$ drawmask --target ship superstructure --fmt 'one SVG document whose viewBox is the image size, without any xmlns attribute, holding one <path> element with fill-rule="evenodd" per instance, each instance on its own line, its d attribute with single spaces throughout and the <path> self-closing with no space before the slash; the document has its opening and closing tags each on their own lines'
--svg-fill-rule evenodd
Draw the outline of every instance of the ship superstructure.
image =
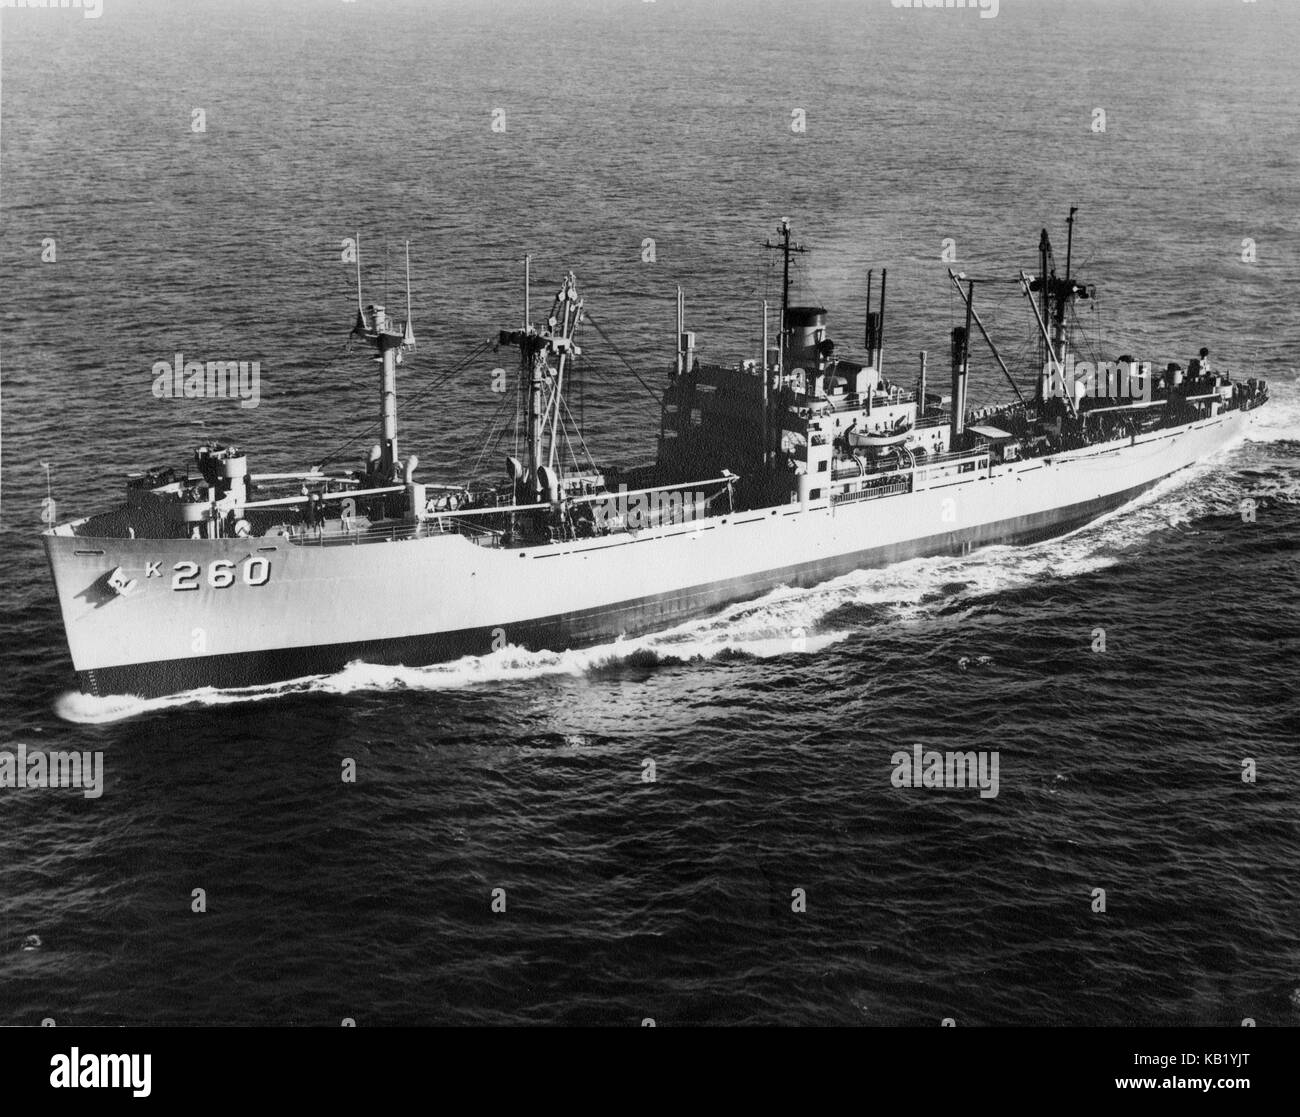
<svg viewBox="0 0 1300 1117">
<path fill-rule="evenodd" d="M 1213 371 L 1205 354 L 1183 366 L 1132 358 L 1092 364 L 1078 360 L 1070 344 L 1070 310 L 1092 292 L 1066 269 L 1058 276 L 1047 232 L 1041 233 L 1037 274 L 1018 276 L 1040 345 L 1033 390 L 1024 394 L 983 326 L 974 280 L 951 273 L 966 319 L 950 332 L 942 395 L 924 352 L 906 382 L 882 372 L 887 274 L 869 276 L 863 352 L 856 360 L 840 355 L 822 306 L 791 304 L 790 256 L 801 251 L 783 220 L 773 247 L 783 255 L 782 298 L 774 316 L 764 304 L 762 352 L 733 368 L 701 359 L 678 291 L 676 357 L 663 392 L 658 460 L 635 468 L 600 465 L 575 451 L 566 394 L 578 357 L 585 310 L 575 275 L 568 274 L 537 323 L 527 293 L 523 326 L 499 331 L 495 343 L 518 351 L 519 453 L 504 456 L 504 476 L 470 483 L 416 479 L 418 458 L 398 453 L 397 370 L 416 342 L 409 312 L 401 319 L 359 297 L 353 335 L 379 358 L 379 439 L 359 469 L 253 474 L 246 454 L 230 446 L 200 446 L 191 471 L 156 470 L 131 478 L 119 508 L 53 527 L 43 535 L 78 680 L 88 693 L 165 694 L 199 686 L 238 687 L 334 671 L 355 660 L 418 665 L 515 646 L 563 649 L 657 630 L 786 584 L 808 586 L 857 568 L 1063 534 L 1122 504 L 1242 434 L 1267 396 L 1266 383 Z M 967 405 L 973 328 L 983 337 L 1015 397 L 973 413 Z"/>
</svg>

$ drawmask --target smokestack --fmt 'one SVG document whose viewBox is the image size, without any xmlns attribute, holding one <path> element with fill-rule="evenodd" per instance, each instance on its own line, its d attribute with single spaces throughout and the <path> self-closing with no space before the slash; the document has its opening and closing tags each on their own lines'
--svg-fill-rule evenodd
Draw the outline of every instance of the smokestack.
<svg viewBox="0 0 1300 1117">
<path fill-rule="evenodd" d="M 917 394 L 917 421 L 924 417 L 926 404 L 925 400 L 927 389 L 927 351 L 922 350 L 920 354 L 920 367 Z"/>
<path fill-rule="evenodd" d="M 967 363 L 967 335 L 965 327 L 955 327 L 952 331 L 951 366 L 951 393 L 952 397 L 950 450 L 955 450 L 964 431 L 964 421 Z"/>
<path fill-rule="evenodd" d="M 686 362 L 684 295 L 682 289 L 679 285 L 676 292 L 677 330 L 677 349 L 675 369 L 675 376 L 680 377 L 688 370 Z"/>
<path fill-rule="evenodd" d="M 864 341 L 864 347 L 869 356 L 872 350 L 873 331 L 871 305 L 874 270 L 869 270 L 865 314 Z"/>
<path fill-rule="evenodd" d="M 887 269 L 882 269 L 882 279 L 880 293 L 880 306 L 878 316 L 875 340 L 875 350 L 872 364 L 877 370 L 881 370 L 883 351 L 883 333 L 885 317 L 885 309 L 887 278 Z"/>
<path fill-rule="evenodd" d="M 879 328 L 879 312 L 867 312 L 865 342 L 868 365 L 876 368 L 877 361 Z"/>
</svg>

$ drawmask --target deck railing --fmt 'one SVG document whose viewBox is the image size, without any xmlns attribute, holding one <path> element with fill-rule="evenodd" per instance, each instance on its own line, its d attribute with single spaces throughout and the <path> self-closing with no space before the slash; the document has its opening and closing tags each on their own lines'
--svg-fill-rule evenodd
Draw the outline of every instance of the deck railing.
<svg viewBox="0 0 1300 1117">
<path fill-rule="evenodd" d="M 832 495 L 832 503 L 836 505 L 864 500 L 880 498 L 910 492 L 912 488 L 910 477 L 883 485 L 870 486 L 865 489 Z"/>
<path fill-rule="evenodd" d="M 451 513 L 431 517 L 421 522 L 378 525 L 343 531 L 324 531 L 312 528 L 302 528 L 282 533 L 292 544 L 300 546 L 351 546 L 383 542 L 391 542 L 458 534 L 481 546 L 498 546 L 503 532 L 457 519 Z"/>
</svg>

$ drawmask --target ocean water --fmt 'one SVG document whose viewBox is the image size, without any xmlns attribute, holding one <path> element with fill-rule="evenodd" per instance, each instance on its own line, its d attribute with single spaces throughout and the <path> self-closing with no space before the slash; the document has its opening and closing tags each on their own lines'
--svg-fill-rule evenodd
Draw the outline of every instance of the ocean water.
<svg viewBox="0 0 1300 1117">
<path fill-rule="evenodd" d="M 1300 1024 L 1300 917 L 1296 664 L 1300 517 L 1296 168 L 1300 6 L 1284 1 L 1002 0 L 994 19 L 969 10 L 896 10 L 886 1 L 492 3 L 105 0 L 99 19 L 75 10 L 5 10 L 0 17 L 0 264 L 3 418 L 0 744 L 103 751 L 104 793 L 0 789 L 0 1023 L 569 1024 L 1176 1024 Z M 801 242 L 796 293 L 827 305 L 842 343 L 859 340 L 866 270 L 889 267 L 886 370 L 907 378 L 921 348 L 941 355 L 958 316 L 940 253 L 979 277 L 1032 269 L 1040 226 L 1064 249 L 1063 217 L 1079 205 L 1073 262 L 1099 294 L 1080 324 L 1097 351 L 1184 360 L 1205 344 L 1222 366 L 1270 380 L 1274 397 L 1252 439 L 1168 481 L 1138 503 L 1060 541 L 898 565 L 768 597 L 664 634 L 576 653 L 501 652 L 424 669 L 353 665 L 339 675 L 237 693 L 200 692 L 147 702 L 78 695 L 38 540 L 47 477 L 62 520 L 118 499 L 126 471 L 185 460 L 200 441 L 236 440 L 259 472 L 295 468 L 364 431 L 376 410 L 372 365 L 344 348 L 356 295 L 341 241 L 359 232 L 366 296 L 403 304 L 407 240 L 418 351 L 403 369 L 401 439 L 431 477 L 473 460 L 495 408 L 491 352 L 423 399 L 420 385 L 521 315 L 522 256 L 534 254 L 534 309 L 572 267 L 593 315 L 647 382 L 662 382 L 672 355 L 676 284 L 706 357 L 754 356 L 763 297 L 779 298 L 779 279 L 760 243 L 787 216 Z M 592 336 L 583 414 L 596 455 L 632 463 L 653 456 L 655 407 L 615 354 Z M 891 755 L 914 746 L 999 752 L 999 795 L 894 788 Z M 174 355 L 260 362 L 259 404 L 154 398 L 151 368 Z M 1013 362 L 1033 353 L 1015 286 L 988 284 L 979 293 L 990 329 Z M 979 353 L 979 392 L 997 396 L 997 370 Z"/>
</svg>

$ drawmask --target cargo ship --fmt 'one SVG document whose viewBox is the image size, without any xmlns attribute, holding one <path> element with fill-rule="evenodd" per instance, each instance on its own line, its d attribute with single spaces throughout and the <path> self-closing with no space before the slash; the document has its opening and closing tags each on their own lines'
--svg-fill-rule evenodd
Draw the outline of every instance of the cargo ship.
<svg viewBox="0 0 1300 1117">
<path fill-rule="evenodd" d="M 767 245 L 783 257 L 780 306 L 763 305 L 761 351 L 735 365 L 710 363 L 699 353 L 679 288 L 674 360 L 661 393 L 657 460 L 639 465 L 597 464 L 588 453 L 567 401 L 590 315 L 571 272 L 534 322 L 526 261 L 522 323 L 496 332 L 495 345 L 518 351 L 513 442 L 498 474 L 469 480 L 420 478 L 417 455 L 398 452 L 398 367 L 415 342 L 408 297 L 404 319 L 361 299 L 360 265 L 354 337 L 378 361 L 378 440 L 357 468 L 256 473 L 236 446 L 202 445 L 188 467 L 153 469 L 127 478 L 125 500 L 115 508 L 51 527 L 42 535 L 77 680 L 86 694 L 157 696 L 203 687 L 238 688 L 340 671 L 351 662 L 417 666 L 514 647 L 563 650 L 659 631 L 782 586 L 809 587 L 854 570 L 997 544 L 1032 543 L 1075 530 L 1242 437 L 1269 396 L 1266 382 L 1213 369 L 1206 351 L 1184 364 L 1124 356 L 1088 363 L 1074 349 L 1074 304 L 1096 293 L 1071 272 L 1075 211 L 1071 209 L 1065 267 L 1059 270 L 1047 230 L 1040 235 L 1035 271 L 1005 277 L 1020 286 L 1038 362 L 1014 375 L 983 324 L 973 278 L 948 272 L 965 314 L 945 339 L 945 369 L 936 377 L 922 352 L 913 372 L 894 380 L 882 370 L 888 271 L 868 275 L 863 350 L 851 358 L 829 337 L 825 307 L 791 303 L 790 261 L 800 251 L 785 220 Z M 966 404 L 974 328 L 1010 387 L 1004 402 L 975 411 Z"/>
</svg>

